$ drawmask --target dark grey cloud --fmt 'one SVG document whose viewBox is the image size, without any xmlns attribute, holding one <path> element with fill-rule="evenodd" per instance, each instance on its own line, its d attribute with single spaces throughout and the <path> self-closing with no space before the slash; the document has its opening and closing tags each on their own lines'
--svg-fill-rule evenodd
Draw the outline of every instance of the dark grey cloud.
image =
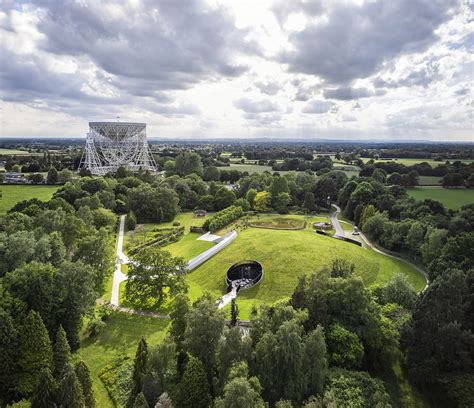
<svg viewBox="0 0 474 408">
<path fill-rule="evenodd" d="M 311 22 L 301 31 L 293 33 L 288 37 L 293 49 L 281 55 L 280 60 L 288 65 L 289 71 L 319 76 L 329 83 L 346 85 L 355 79 L 369 77 L 382 69 L 384 63 L 404 54 L 422 52 L 438 40 L 435 31 L 441 24 L 449 19 L 452 11 L 460 5 L 458 0 L 399 0 L 393 1 L 367 2 L 361 5 L 336 2 L 328 2 L 327 21 Z M 311 16 L 311 12 L 306 10 L 307 14 Z"/>
<path fill-rule="evenodd" d="M 248 68 L 234 61 L 234 56 L 239 53 L 252 53 L 257 51 L 256 45 L 245 41 L 247 31 L 236 28 L 232 17 L 223 8 L 212 8 L 201 0 L 144 0 L 135 6 L 118 1 L 114 4 L 121 9 L 121 13 L 109 13 L 102 3 L 97 1 L 90 1 L 86 3 L 67 0 L 59 2 L 39 1 L 35 4 L 42 10 L 38 28 L 45 36 L 41 45 L 44 50 L 60 55 L 87 56 L 99 67 L 120 79 L 132 79 L 144 89 L 152 82 L 153 89 L 162 90 L 187 88 L 200 81 L 207 79 L 212 80 L 218 77 L 235 77 L 244 73 Z"/>
<path fill-rule="evenodd" d="M 276 81 L 269 81 L 263 82 L 265 81 L 258 81 L 253 84 L 262 92 L 262 93 L 271 96 L 275 95 L 280 91 L 281 87 L 280 83 Z"/>
<path fill-rule="evenodd" d="M 332 103 L 327 101 L 315 100 L 314 100 L 310 102 L 302 109 L 303 114 L 304 113 L 317 114 L 323 114 L 332 111 L 338 108 Z"/>
<path fill-rule="evenodd" d="M 386 80 L 380 77 L 376 78 L 373 82 L 373 85 L 377 88 L 392 88 L 407 87 L 420 86 L 426 88 L 434 81 L 442 79 L 442 77 L 439 72 L 439 64 L 435 61 L 428 61 L 426 66 L 415 69 L 406 76 L 396 79 L 388 79 Z"/>
<path fill-rule="evenodd" d="M 323 95 L 326 99 L 347 100 L 353 100 L 357 99 L 370 97 L 375 96 L 381 96 L 387 92 L 383 90 L 379 90 L 375 91 L 365 88 L 340 87 L 339 88 L 327 89 L 323 91 Z"/>
<path fill-rule="evenodd" d="M 234 102 L 234 106 L 242 110 L 247 113 L 255 114 L 271 112 L 280 112 L 281 110 L 279 106 L 275 103 L 271 101 L 266 99 L 260 100 L 255 100 L 248 98 L 242 98 Z"/>
</svg>

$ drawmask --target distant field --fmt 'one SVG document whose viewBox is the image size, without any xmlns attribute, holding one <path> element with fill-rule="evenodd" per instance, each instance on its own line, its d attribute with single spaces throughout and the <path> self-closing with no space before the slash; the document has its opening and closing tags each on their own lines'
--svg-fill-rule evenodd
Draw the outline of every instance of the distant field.
<svg viewBox="0 0 474 408">
<path fill-rule="evenodd" d="M 0 190 L 1 194 L 0 201 L 0 214 L 6 213 L 11 208 L 18 202 L 33 198 L 37 198 L 43 201 L 47 201 L 51 198 L 53 194 L 60 186 L 46 186 L 24 185 L 0 185 Z"/>
<path fill-rule="evenodd" d="M 431 186 L 421 187 L 409 189 L 407 190 L 408 194 L 418 200 L 428 199 L 428 198 L 439 201 L 444 204 L 448 208 L 455 209 L 459 209 L 466 204 L 474 203 L 474 189 L 446 189 L 441 187 Z"/>
<path fill-rule="evenodd" d="M 389 163 L 392 162 L 402 164 L 406 166 L 410 166 L 416 164 L 424 162 L 426 162 L 432 166 L 432 167 L 436 167 L 445 163 L 447 161 L 443 159 L 442 161 L 436 161 L 430 158 L 425 159 L 411 158 L 395 158 L 391 160 L 377 160 L 374 162 L 385 162 Z M 459 160 L 464 163 L 468 163 L 472 162 L 472 160 Z M 369 161 L 371 159 L 365 158 L 361 159 L 365 162 Z M 457 160 L 449 160 L 453 162 Z"/>
<path fill-rule="evenodd" d="M 236 164 L 232 163 L 229 167 L 222 167 L 219 169 L 228 169 L 237 170 L 242 172 L 246 171 L 250 174 L 257 173 L 261 174 L 265 171 L 268 171 L 273 174 L 275 172 L 273 171 L 271 166 L 263 166 L 252 164 Z M 279 171 L 280 174 L 285 174 L 289 172 L 290 171 Z"/>
<path fill-rule="evenodd" d="M 440 185 L 442 181 L 442 177 L 434 176 L 419 176 L 419 185 L 422 186 L 435 186 Z"/>
<path fill-rule="evenodd" d="M 0 148 L 0 155 L 28 155 L 31 154 L 27 151 L 22 150 L 10 149 Z"/>
</svg>

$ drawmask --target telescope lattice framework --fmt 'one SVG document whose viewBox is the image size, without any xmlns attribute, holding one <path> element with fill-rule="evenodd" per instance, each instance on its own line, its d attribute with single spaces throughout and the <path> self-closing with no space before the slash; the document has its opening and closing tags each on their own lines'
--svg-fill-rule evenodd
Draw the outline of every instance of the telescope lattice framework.
<svg viewBox="0 0 474 408">
<path fill-rule="evenodd" d="M 109 172 L 114 172 L 121 166 L 134 170 L 141 170 L 157 171 L 156 165 L 147 142 L 146 133 L 146 123 L 118 122 L 89 122 L 89 131 L 86 137 L 86 144 L 79 168 L 79 169 L 86 168 L 94 175 L 102 176 Z"/>
</svg>

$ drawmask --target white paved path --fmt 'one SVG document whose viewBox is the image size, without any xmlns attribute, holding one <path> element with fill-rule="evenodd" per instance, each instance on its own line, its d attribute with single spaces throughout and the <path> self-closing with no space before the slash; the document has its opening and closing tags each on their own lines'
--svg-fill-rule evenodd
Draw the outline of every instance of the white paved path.
<svg viewBox="0 0 474 408">
<path fill-rule="evenodd" d="M 121 215 L 120 218 L 119 234 L 118 239 L 114 274 L 112 286 L 111 303 L 114 306 L 119 306 L 119 302 L 120 284 L 127 279 L 127 276 L 121 272 L 121 267 L 123 263 L 128 263 L 128 259 L 123 253 L 123 243 L 124 233 L 125 219 L 125 215 Z"/>
</svg>

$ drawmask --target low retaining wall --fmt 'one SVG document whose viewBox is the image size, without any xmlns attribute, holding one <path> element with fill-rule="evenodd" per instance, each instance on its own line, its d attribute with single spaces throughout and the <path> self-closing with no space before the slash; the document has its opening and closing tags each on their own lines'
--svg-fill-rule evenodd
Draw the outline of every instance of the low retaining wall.
<svg viewBox="0 0 474 408">
<path fill-rule="evenodd" d="M 219 252 L 232 242 L 237 236 L 237 231 L 232 231 L 224 236 L 222 240 L 214 246 L 189 261 L 187 267 L 189 271 L 190 271 L 201 265 L 203 263 Z"/>
</svg>

